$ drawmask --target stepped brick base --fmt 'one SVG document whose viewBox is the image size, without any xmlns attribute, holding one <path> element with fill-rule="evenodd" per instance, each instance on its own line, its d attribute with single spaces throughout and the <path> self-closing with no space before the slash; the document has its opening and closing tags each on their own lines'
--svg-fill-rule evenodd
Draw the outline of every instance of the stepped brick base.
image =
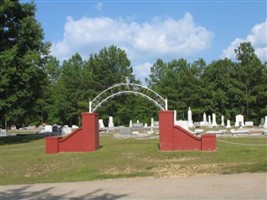
<svg viewBox="0 0 267 200">
<path fill-rule="evenodd" d="M 188 131 L 179 126 L 175 126 L 174 123 L 174 112 L 172 111 L 160 111 L 159 114 L 159 142 L 160 150 L 163 151 L 184 150 L 197 150 L 212 151 L 216 150 L 216 135 L 207 134 L 200 136 L 202 137 L 197 137 Z"/>
<path fill-rule="evenodd" d="M 99 147 L 99 135 L 98 114 L 96 113 L 82 113 L 82 127 L 77 129 L 70 134 L 64 137 L 47 137 L 46 140 L 46 153 L 49 154 L 54 154 L 60 152 L 87 152 L 96 151 Z"/>
</svg>

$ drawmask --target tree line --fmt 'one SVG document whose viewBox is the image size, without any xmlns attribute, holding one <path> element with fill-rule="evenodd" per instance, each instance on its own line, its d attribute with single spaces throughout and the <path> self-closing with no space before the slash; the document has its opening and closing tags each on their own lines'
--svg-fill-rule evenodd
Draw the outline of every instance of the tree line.
<svg viewBox="0 0 267 200">
<path fill-rule="evenodd" d="M 34 3 L 21 3 L 17 1 L 4 0 L 0 4 L 0 109 L 0 127 L 9 127 L 14 124 L 20 127 L 32 124 L 38 125 L 44 122 L 50 124 L 75 124 L 79 125 L 81 112 L 88 112 L 88 102 L 105 89 L 117 83 L 125 82 L 126 76 L 131 83 L 141 84 L 133 73 L 133 69 L 125 51 L 113 45 L 102 49 L 98 52 L 90 54 L 87 59 L 83 59 L 79 53 L 75 53 L 72 57 L 62 62 L 50 55 L 50 43 L 44 41 L 44 34 L 40 24 L 35 17 L 36 8 Z M 245 120 L 259 123 L 261 118 L 267 114 L 267 63 L 262 63 L 255 53 L 253 46 L 249 42 L 245 42 L 235 49 L 236 60 L 223 59 L 215 60 L 208 64 L 201 58 L 191 63 L 185 59 L 179 58 L 166 62 L 159 58 L 151 67 L 151 72 L 146 81 L 147 86 L 169 100 L 169 109 L 176 109 L 179 119 L 186 119 L 188 107 L 191 107 L 193 114 L 193 120 L 200 121 L 204 112 L 208 114 L 214 113 L 233 120 L 236 114 L 244 114 Z M 115 125 L 127 125 L 130 120 L 139 120 L 145 123 L 149 123 L 151 117 L 157 118 L 158 108 L 142 97 L 131 95 L 121 95 L 110 100 L 97 110 L 100 116 L 107 122 L 108 116 L 114 116 Z"/>
</svg>

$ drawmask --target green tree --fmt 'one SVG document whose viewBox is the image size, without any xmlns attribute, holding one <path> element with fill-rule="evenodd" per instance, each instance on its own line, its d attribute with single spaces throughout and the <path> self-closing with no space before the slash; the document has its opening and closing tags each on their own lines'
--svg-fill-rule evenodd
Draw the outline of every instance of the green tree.
<svg viewBox="0 0 267 200">
<path fill-rule="evenodd" d="M 145 80 L 149 87 L 153 87 L 157 85 L 164 76 L 165 75 L 167 66 L 166 63 L 162 62 L 164 61 L 160 59 L 157 59 L 156 63 L 151 67 L 151 72 L 148 79 L 147 77 Z"/>
<path fill-rule="evenodd" d="M 238 93 L 236 86 L 236 79 L 234 75 L 235 65 L 231 60 L 227 59 L 220 60 L 214 61 L 208 65 L 202 77 L 202 88 L 203 88 L 201 97 L 201 101 L 205 101 L 201 104 L 203 105 L 205 111 L 208 114 L 216 113 L 218 115 L 223 115 L 227 118 L 233 119 L 236 115 L 240 113 L 239 107 L 238 106 L 239 102 L 239 98 Z"/>
<path fill-rule="evenodd" d="M 62 121 L 69 125 L 75 124 L 79 124 L 80 115 L 83 110 L 81 108 L 80 104 L 79 104 L 82 99 L 82 92 L 83 94 L 82 85 L 82 75 L 84 64 L 82 57 L 77 53 L 76 54 L 72 56 L 69 60 L 64 61 L 62 65 L 62 69 L 60 77 L 56 88 L 56 93 L 57 91 L 56 98 L 61 101 L 59 101 L 60 106 L 59 104 L 58 113 L 59 111 L 62 117 Z"/>
<path fill-rule="evenodd" d="M 40 103 L 40 107 L 39 109 L 42 121 L 42 122 L 46 122 L 50 124 L 61 124 L 63 123 L 61 119 L 60 110 L 60 103 L 62 98 L 61 93 L 58 86 L 58 82 L 60 77 L 61 71 L 61 67 L 59 62 L 56 58 L 52 56 L 48 56 L 47 59 L 46 63 L 44 67 L 44 70 L 47 76 L 48 82 L 44 92 L 44 97 Z"/>
<path fill-rule="evenodd" d="M 35 5 L 32 3 L 21 3 L 17 0 L 12 1 L 8 0 L 3 0 L 0 4 L 0 43 L 0 94 L 1 98 L 0 103 L 0 122 L 2 127 L 7 121 L 9 125 L 14 123 L 19 126 L 38 120 L 38 107 L 37 105 L 43 95 L 44 84 L 46 86 L 46 75 L 43 70 L 43 66 L 45 62 L 45 58 L 49 51 L 49 43 L 43 43 L 43 32 L 40 25 L 35 18 Z"/>
<path fill-rule="evenodd" d="M 94 97 L 101 92 L 106 89 L 113 85 L 118 83 L 125 82 L 127 77 L 132 83 L 135 79 L 132 70 L 130 61 L 127 57 L 126 52 L 114 46 L 109 46 L 111 47 L 101 49 L 99 53 L 91 55 L 88 61 L 87 66 L 88 64 L 88 69 L 93 77 L 93 82 L 95 94 Z M 105 120 L 107 120 L 108 116 L 115 116 L 115 117 L 114 122 L 121 122 L 115 115 L 121 109 L 126 110 L 125 106 L 127 106 L 127 99 L 126 95 L 122 95 L 124 96 L 119 96 L 114 99 L 109 100 L 108 103 L 104 103 L 98 110 L 101 116 Z"/>
<path fill-rule="evenodd" d="M 266 96 L 265 92 L 267 87 L 265 74 L 266 69 L 266 65 L 263 65 L 260 60 L 257 56 L 253 47 L 250 42 L 241 43 L 239 47 L 235 49 L 236 57 L 239 62 L 236 65 L 236 78 L 239 80 L 238 87 L 241 98 L 241 105 L 244 109 L 245 120 L 255 120 L 253 121 L 259 120 L 259 110 L 259 106 L 262 106 L 262 110 L 266 104 L 266 100 L 262 100 L 262 97 L 258 97 L 260 91 L 263 96 Z M 261 105 L 257 105 L 258 102 Z"/>
</svg>

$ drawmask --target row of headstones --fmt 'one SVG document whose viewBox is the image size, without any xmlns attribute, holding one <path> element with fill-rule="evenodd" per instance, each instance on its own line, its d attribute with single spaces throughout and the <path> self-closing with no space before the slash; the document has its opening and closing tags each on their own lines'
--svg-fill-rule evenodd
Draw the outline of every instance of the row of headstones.
<svg viewBox="0 0 267 200">
<path fill-rule="evenodd" d="M 63 127 L 60 125 L 56 125 L 57 124 L 53 125 L 45 125 L 45 126 L 41 128 L 40 133 L 55 133 L 59 132 L 65 134 L 69 134 L 74 130 L 78 128 L 80 128 L 76 125 L 72 125 L 70 128 L 68 125 L 64 125 Z"/>
<path fill-rule="evenodd" d="M 131 121 L 130 119 L 129 126 L 131 128 L 144 128 L 148 127 L 148 124 L 146 123 L 144 124 L 139 122 L 141 121 L 137 120 L 136 123 L 133 123 L 132 119 Z M 113 118 L 114 117 L 110 116 L 109 115 L 108 128 L 114 128 Z M 150 126 L 151 128 L 156 127 L 158 127 L 159 122 L 158 121 L 154 121 L 154 118 L 151 118 L 151 122 Z M 103 120 L 104 119 L 99 119 L 99 127 L 100 129 L 104 129 L 105 127 Z"/>
<path fill-rule="evenodd" d="M 212 121 L 210 115 L 208 115 L 208 121 L 207 118 L 206 114 L 204 111 L 203 118 L 203 122 L 202 120 L 199 124 L 199 126 L 203 126 L 214 127 L 218 126 L 217 122 L 216 121 L 216 115 L 214 112 L 212 115 Z M 235 127 L 244 127 L 244 126 L 248 127 L 252 127 L 254 126 L 253 121 L 246 121 L 244 124 L 244 116 L 242 115 L 237 115 L 235 118 Z M 190 128 L 194 127 L 194 124 L 192 118 L 192 112 L 189 106 L 188 113 L 188 127 Z M 225 121 L 223 114 L 221 117 L 221 126 L 225 126 L 224 120 Z M 267 116 L 265 116 L 264 125 L 263 123 L 263 128 L 267 128 Z M 229 119 L 228 118 L 226 128 L 231 128 L 231 123 Z M 176 117 L 175 118 L 176 120 Z"/>
<path fill-rule="evenodd" d="M 68 125 L 64 125 L 63 127 L 60 125 L 43 125 L 45 126 L 40 126 L 38 127 L 39 133 L 58 133 L 69 134 L 74 130 L 78 128 L 78 126 L 74 125 L 73 124 L 70 128 Z M 5 129 L 1 129 L 0 127 L 0 136 L 7 136 L 7 131 Z M 12 130 L 17 130 L 14 125 L 13 127 L 12 125 Z M 30 129 L 26 128 L 26 130 L 36 130 L 36 126 L 35 129 Z M 18 129 L 21 130 L 23 129 Z"/>
</svg>

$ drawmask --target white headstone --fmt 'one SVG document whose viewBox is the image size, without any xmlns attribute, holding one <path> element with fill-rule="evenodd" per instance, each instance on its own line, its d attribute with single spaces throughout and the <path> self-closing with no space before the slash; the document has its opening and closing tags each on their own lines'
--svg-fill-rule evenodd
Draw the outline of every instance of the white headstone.
<svg viewBox="0 0 267 200">
<path fill-rule="evenodd" d="M 52 125 L 45 125 L 44 132 L 47 132 L 52 133 Z"/>
<path fill-rule="evenodd" d="M 108 127 L 110 128 L 114 128 L 113 117 L 111 116 L 109 116 L 109 120 Z"/>
<path fill-rule="evenodd" d="M 253 127 L 254 126 L 253 121 L 246 121 L 245 124 L 246 127 Z"/>
<path fill-rule="evenodd" d="M 244 116 L 242 115 L 238 115 L 236 116 L 235 127 L 244 127 Z"/>
<path fill-rule="evenodd" d="M 221 119 L 221 126 L 225 126 L 224 120 L 224 116 L 222 114 Z"/>
<path fill-rule="evenodd" d="M 144 125 L 145 128 L 148 126 L 146 122 Z"/>
<path fill-rule="evenodd" d="M 208 126 L 209 125 L 207 121 L 206 122 L 202 121 L 201 123 L 200 121 L 200 125 L 201 127 Z"/>
<path fill-rule="evenodd" d="M 80 128 L 76 125 L 71 125 L 73 126 L 70 128 L 75 129 Z"/>
<path fill-rule="evenodd" d="M 216 118 L 216 114 L 214 112 L 212 115 L 212 126 L 215 127 L 217 126 Z"/>
<path fill-rule="evenodd" d="M 179 126 L 189 131 L 188 122 L 188 121 L 179 120 L 175 122 L 175 125 Z"/>
<path fill-rule="evenodd" d="M 188 113 L 188 126 L 189 128 L 194 127 L 192 117 L 192 112 L 190 107 L 189 106 Z"/>
<path fill-rule="evenodd" d="M 178 111 L 174 110 L 174 125 L 177 119 L 177 112 Z"/>
<path fill-rule="evenodd" d="M 231 128 L 230 120 L 227 120 L 227 123 L 226 128 Z"/>
<path fill-rule="evenodd" d="M 264 123 L 263 128 L 266 128 L 267 130 L 267 116 L 265 116 L 265 120 Z"/>
<path fill-rule="evenodd" d="M 159 127 L 159 121 L 154 121 L 154 127 Z"/>
<path fill-rule="evenodd" d="M 137 122 L 138 123 L 140 123 L 138 119 Z"/>
<path fill-rule="evenodd" d="M 211 117 L 212 116 L 208 115 L 208 125 L 211 125 Z"/>
<path fill-rule="evenodd" d="M 204 111 L 203 118 L 203 122 L 207 122 L 207 120 L 206 113 Z"/>
<path fill-rule="evenodd" d="M 99 119 L 99 128 L 101 129 L 105 128 L 103 121 L 103 119 Z"/>
<path fill-rule="evenodd" d="M 71 127 L 68 127 L 68 125 L 64 125 L 62 129 L 62 133 L 65 134 L 70 134 L 72 131 Z"/>
<path fill-rule="evenodd" d="M 151 125 L 149 126 L 154 127 L 155 126 L 154 123 L 154 118 L 151 118 Z"/>
<path fill-rule="evenodd" d="M 132 127 L 132 120 L 130 120 L 129 125 L 129 127 Z"/>
</svg>

